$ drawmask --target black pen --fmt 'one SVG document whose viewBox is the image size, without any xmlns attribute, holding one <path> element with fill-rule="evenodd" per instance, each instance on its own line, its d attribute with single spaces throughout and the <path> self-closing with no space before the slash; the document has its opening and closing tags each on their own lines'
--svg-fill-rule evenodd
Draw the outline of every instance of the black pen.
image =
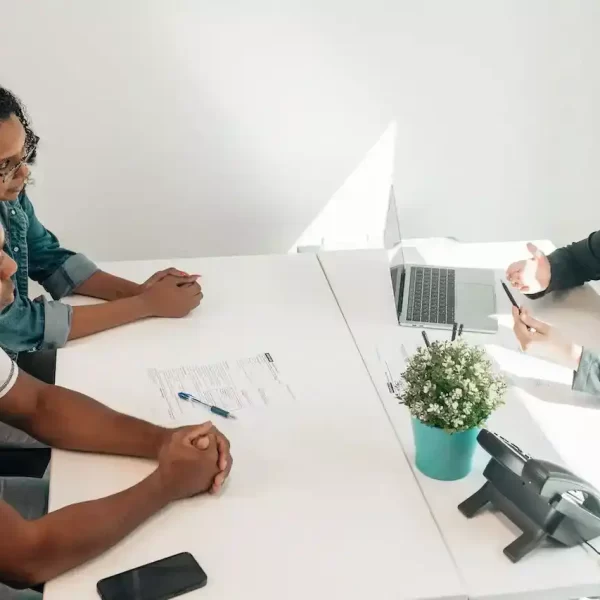
<svg viewBox="0 0 600 600">
<path fill-rule="evenodd" d="M 454 322 L 453 325 L 451 339 L 452 342 L 455 341 L 457 333 L 458 327 L 458 326 L 457 322 Z"/>
<path fill-rule="evenodd" d="M 519 309 L 520 312 L 520 308 L 508 287 L 504 281 L 501 282 L 505 292 L 513 306 L 518 309 Z"/>
<path fill-rule="evenodd" d="M 521 314 L 521 308 L 516 301 L 508 287 L 504 281 L 501 281 L 502 285 L 505 292 L 513 306 L 519 311 L 519 314 Z M 528 331 L 532 331 L 532 327 L 526 326 Z"/>
<path fill-rule="evenodd" d="M 427 348 L 430 348 L 430 342 L 426 333 L 423 329 L 422 331 L 422 336 L 426 345 Z"/>
</svg>

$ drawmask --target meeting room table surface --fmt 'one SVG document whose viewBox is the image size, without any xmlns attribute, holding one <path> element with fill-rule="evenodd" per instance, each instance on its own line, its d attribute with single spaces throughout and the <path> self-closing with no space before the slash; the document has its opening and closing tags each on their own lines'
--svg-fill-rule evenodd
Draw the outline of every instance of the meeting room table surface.
<svg viewBox="0 0 600 600">
<path fill-rule="evenodd" d="M 179 552 L 191 551 L 208 575 L 207 587 L 189 594 L 189 598 L 285 600 L 314 598 L 567 600 L 600 592 L 600 565 L 588 549 L 545 547 L 513 565 L 501 551 L 519 532 L 510 523 L 489 511 L 467 521 L 455 507 L 482 484 L 486 455 L 477 452 L 473 473 L 459 482 L 441 482 L 426 478 L 415 469 L 409 414 L 386 389 L 384 363 L 402 370 L 402 352 L 412 352 L 420 342 L 417 330 L 397 326 L 388 268 L 399 256 L 379 249 L 313 254 L 118 262 L 101 265 L 117 275 L 140 281 L 169 265 L 200 274 L 205 297 L 199 309 L 183 320 L 150 319 L 73 342 L 58 353 L 56 383 L 91 395 L 116 409 L 169 426 L 212 420 L 231 440 L 234 464 L 230 479 L 220 497 L 202 496 L 172 504 L 102 556 L 46 584 L 45 599 L 97 599 L 97 580 Z M 467 340 L 484 344 L 498 364 L 513 377 L 506 405 L 491 418 L 490 426 L 534 456 L 565 463 L 598 486 L 600 475 L 589 455 L 594 440 L 580 440 L 574 432 L 585 409 L 584 431 L 593 431 L 596 411 L 569 403 L 544 401 L 545 397 L 567 387 L 568 371 L 552 369 L 552 384 L 540 384 L 548 374 L 548 363 L 520 355 L 511 332 L 508 301 L 498 294 L 499 333 L 495 335 L 465 334 Z M 118 492 L 142 479 L 156 467 L 152 461 L 53 450 L 49 510 Z M 259 395 L 242 395 L 235 421 L 220 419 L 202 407 L 177 401 L 174 387 L 189 373 L 245 373 L 262 378 Z M 407 244 L 406 258 L 429 264 L 500 268 L 524 252 L 524 244 L 460 244 L 446 240 L 425 240 Z M 582 311 L 598 309 L 593 289 L 581 289 L 561 299 L 538 303 L 540 313 L 577 330 L 578 335 L 591 337 L 589 327 L 583 327 Z M 524 373 L 536 384 L 527 388 Z M 90 302 L 76 297 L 74 303 Z"/>
<path fill-rule="evenodd" d="M 480 447 L 476 453 L 474 469 L 468 477 L 454 482 L 436 481 L 425 476 L 414 467 L 414 447 L 409 413 L 388 390 L 386 372 L 398 375 L 402 370 L 404 358 L 424 343 L 419 328 L 398 327 L 394 300 L 390 288 L 389 268 L 404 260 L 416 264 L 495 269 L 497 276 L 496 292 L 498 331 L 495 335 L 464 333 L 467 342 L 483 345 L 511 383 L 505 405 L 492 415 L 487 427 L 515 443 L 531 456 L 565 465 L 600 489 L 600 470 L 597 459 L 597 432 L 600 427 L 600 415 L 595 398 L 571 393 L 572 372 L 551 362 L 522 354 L 512 331 L 511 306 L 500 285 L 506 265 L 526 255 L 525 243 L 462 244 L 442 239 L 408 242 L 403 252 L 375 250 L 321 253 L 319 258 L 345 319 L 375 384 L 421 489 L 455 562 L 469 599 L 569 600 L 586 596 L 600 596 L 600 564 L 595 553 L 584 546 L 565 548 L 546 545 L 514 564 L 501 551 L 522 532 L 505 518 L 489 510 L 483 510 L 472 519 L 467 519 L 456 509 L 459 504 L 484 484 L 483 470 L 490 457 Z M 529 304 L 536 315 L 554 324 L 574 340 L 592 344 L 600 332 L 600 298 L 590 286 L 534 302 L 515 292 L 519 301 Z M 428 334 L 431 341 L 449 339 L 451 332 L 431 329 Z M 550 252 L 554 245 L 544 240 L 536 242 L 540 248 Z"/>
<path fill-rule="evenodd" d="M 147 320 L 77 341 L 58 353 L 56 382 L 92 395 L 114 408 L 167 425 L 212 420 L 230 438 L 234 463 L 229 482 L 220 497 L 202 496 L 172 504 L 108 552 L 47 584 L 45 599 L 95 599 L 97 580 L 179 552 L 191 551 L 209 577 L 207 587 L 189 594 L 189 598 L 221 599 L 390 598 L 465 598 L 462 582 L 408 463 L 315 254 L 218 258 L 177 261 L 176 267 L 201 274 L 205 297 L 200 308 L 182 320 Z M 156 372 L 224 364 L 234 366 L 267 353 L 273 361 L 282 387 L 271 391 L 265 383 L 266 402 L 240 408 L 235 421 L 219 419 L 200 406 L 179 403 L 156 386 Z M 53 451 L 49 509 L 114 493 L 140 480 L 155 467 L 148 460 Z M 102 264 L 115 274 L 141 281 L 157 270 L 172 266 L 171 260 Z M 423 574 L 426 564 L 435 569 L 435 578 Z"/>
</svg>

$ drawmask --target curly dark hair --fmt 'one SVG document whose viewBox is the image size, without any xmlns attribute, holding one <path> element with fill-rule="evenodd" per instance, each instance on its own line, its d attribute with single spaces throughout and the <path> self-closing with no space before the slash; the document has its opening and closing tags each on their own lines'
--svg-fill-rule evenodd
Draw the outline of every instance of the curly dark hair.
<svg viewBox="0 0 600 600">
<path fill-rule="evenodd" d="M 24 105 L 10 90 L 0 87 L 0 122 L 8 120 L 14 114 L 20 121 L 25 131 L 26 136 L 25 147 L 27 148 L 32 146 L 36 146 L 39 139 L 35 134 L 31 126 L 30 120 Z M 36 157 L 35 149 L 28 162 L 33 163 Z"/>
</svg>

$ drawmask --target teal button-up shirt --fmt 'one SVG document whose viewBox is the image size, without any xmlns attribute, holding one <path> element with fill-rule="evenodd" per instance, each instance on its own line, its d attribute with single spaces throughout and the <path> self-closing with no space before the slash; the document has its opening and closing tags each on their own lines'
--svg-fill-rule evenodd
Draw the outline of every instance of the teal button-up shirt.
<svg viewBox="0 0 600 600">
<path fill-rule="evenodd" d="M 23 192 L 16 201 L 0 201 L 0 219 L 5 231 L 5 241 L 4 252 L 15 260 L 19 269 L 13 277 L 15 288 L 15 301 L 0 312 L 0 345 L 12 356 L 23 351 L 58 348 L 66 343 L 70 331 L 72 310 L 70 306 L 56 301 L 69 294 L 97 270 L 97 266 L 84 256 L 62 248 L 57 238 L 41 224 L 27 195 Z M 49 301 L 42 297 L 30 301 L 28 294 L 28 278 L 41 284 L 55 301 Z"/>
</svg>

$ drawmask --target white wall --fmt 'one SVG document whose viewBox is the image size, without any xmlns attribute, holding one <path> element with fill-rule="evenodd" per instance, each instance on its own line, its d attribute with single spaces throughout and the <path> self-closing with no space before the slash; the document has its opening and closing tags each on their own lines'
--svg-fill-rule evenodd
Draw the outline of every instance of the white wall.
<svg viewBox="0 0 600 600">
<path fill-rule="evenodd" d="M 452 235 L 462 239 L 509 239 L 550 237 L 559 242 L 581 237 L 600 223 L 600 3 L 596 0 L 235 0 L 104 0 L 1 1 L 0 81 L 24 98 L 43 141 L 33 198 L 42 217 L 69 245 L 104 259 L 211 254 L 283 252 L 289 248 L 395 119 L 398 132 L 395 166 L 396 187 L 405 236 Z"/>
</svg>

